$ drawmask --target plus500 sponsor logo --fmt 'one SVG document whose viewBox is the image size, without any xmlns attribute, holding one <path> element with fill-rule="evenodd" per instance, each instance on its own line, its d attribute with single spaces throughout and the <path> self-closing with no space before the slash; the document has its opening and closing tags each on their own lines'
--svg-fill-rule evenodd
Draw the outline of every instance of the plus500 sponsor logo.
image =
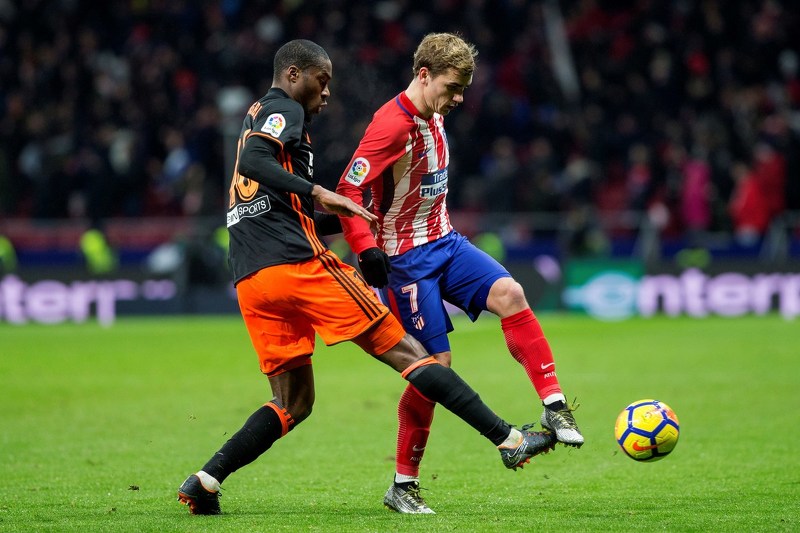
<svg viewBox="0 0 800 533">
<path fill-rule="evenodd" d="M 420 198 L 432 198 L 446 193 L 448 189 L 448 169 L 446 168 L 435 173 L 422 176 L 420 188 Z"/>
<path fill-rule="evenodd" d="M 651 316 L 660 311 L 670 316 L 687 315 L 697 317 L 703 317 L 713 314 L 724 316 L 740 316 L 750 313 L 762 315 L 776 309 L 784 318 L 791 319 L 800 315 L 800 274 L 786 273 L 757 274 L 750 276 L 739 273 L 726 273 L 710 276 L 696 269 L 690 269 L 677 276 L 667 274 L 647 276 L 637 279 L 627 274 L 609 271 L 598 274 L 579 287 L 568 288 L 564 293 L 564 301 L 571 307 L 582 308 L 590 315 L 603 320 L 620 320 L 636 315 Z"/>
</svg>

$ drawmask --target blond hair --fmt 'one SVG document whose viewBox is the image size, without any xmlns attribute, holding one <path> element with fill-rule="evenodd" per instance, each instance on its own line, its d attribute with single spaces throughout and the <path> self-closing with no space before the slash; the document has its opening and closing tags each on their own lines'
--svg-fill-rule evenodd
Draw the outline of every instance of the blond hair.
<svg viewBox="0 0 800 533">
<path fill-rule="evenodd" d="M 459 74 L 467 76 L 471 75 L 475 69 L 475 58 L 478 53 L 474 45 L 467 42 L 458 35 L 450 33 L 432 33 L 425 36 L 414 53 L 413 72 L 416 77 L 422 67 L 426 67 L 433 77 L 444 73 L 451 69 L 456 70 Z"/>
</svg>

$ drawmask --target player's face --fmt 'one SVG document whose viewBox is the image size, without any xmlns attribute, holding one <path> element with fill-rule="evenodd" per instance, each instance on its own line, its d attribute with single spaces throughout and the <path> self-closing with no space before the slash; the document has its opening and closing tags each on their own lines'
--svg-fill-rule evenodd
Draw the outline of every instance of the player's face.
<svg viewBox="0 0 800 533">
<path fill-rule="evenodd" d="M 307 116 L 309 117 L 320 113 L 327 104 L 326 100 L 330 95 L 329 83 L 332 78 L 332 67 L 329 60 L 321 67 L 309 67 L 302 71 L 298 79 L 297 100 L 303 107 Z"/>
<path fill-rule="evenodd" d="M 428 82 L 425 87 L 425 100 L 430 110 L 441 115 L 446 115 L 464 101 L 464 93 L 468 86 L 472 83 L 472 75 L 464 75 L 453 69 L 451 69 L 444 73 L 434 76 L 428 78 Z"/>
</svg>

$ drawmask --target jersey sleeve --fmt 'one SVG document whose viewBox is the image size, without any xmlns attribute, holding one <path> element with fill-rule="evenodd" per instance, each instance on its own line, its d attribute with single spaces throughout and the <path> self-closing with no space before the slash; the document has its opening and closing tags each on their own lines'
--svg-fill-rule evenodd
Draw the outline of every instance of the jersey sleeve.
<svg viewBox="0 0 800 533">
<path fill-rule="evenodd" d="M 301 106 L 292 100 L 287 99 L 275 102 L 261 110 L 254 118 L 252 128 L 245 138 L 243 147 L 238 160 L 238 173 L 259 183 L 280 191 L 309 195 L 313 187 L 312 183 L 285 170 L 277 160 L 278 155 L 285 149 L 299 144 L 303 130 L 304 113 Z"/>
<path fill-rule="evenodd" d="M 366 131 L 347 168 L 340 178 L 336 192 L 351 199 L 359 205 L 363 205 L 365 192 L 404 154 L 408 133 L 400 122 L 383 119 L 377 112 Z M 376 247 L 376 241 L 367 221 L 359 217 L 341 217 L 343 232 L 345 238 L 353 252 L 358 254 L 368 248 Z"/>
<path fill-rule="evenodd" d="M 284 98 L 272 101 L 259 112 L 254 119 L 253 126 L 247 137 L 258 136 L 273 142 L 279 146 L 281 150 L 286 146 L 291 146 L 300 142 L 302 135 L 305 116 L 301 105 L 290 98 Z"/>
</svg>

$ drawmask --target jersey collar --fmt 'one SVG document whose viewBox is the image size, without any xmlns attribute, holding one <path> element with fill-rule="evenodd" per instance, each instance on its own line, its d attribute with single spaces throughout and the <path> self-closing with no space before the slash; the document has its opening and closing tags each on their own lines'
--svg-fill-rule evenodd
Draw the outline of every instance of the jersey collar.
<svg viewBox="0 0 800 533">
<path fill-rule="evenodd" d="M 421 113 L 415 106 L 408 96 L 406 94 L 403 90 L 395 99 L 396 103 L 398 104 L 405 113 L 412 117 L 418 117 L 424 120 L 431 120 L 424 117 Z"/>
</svg>

